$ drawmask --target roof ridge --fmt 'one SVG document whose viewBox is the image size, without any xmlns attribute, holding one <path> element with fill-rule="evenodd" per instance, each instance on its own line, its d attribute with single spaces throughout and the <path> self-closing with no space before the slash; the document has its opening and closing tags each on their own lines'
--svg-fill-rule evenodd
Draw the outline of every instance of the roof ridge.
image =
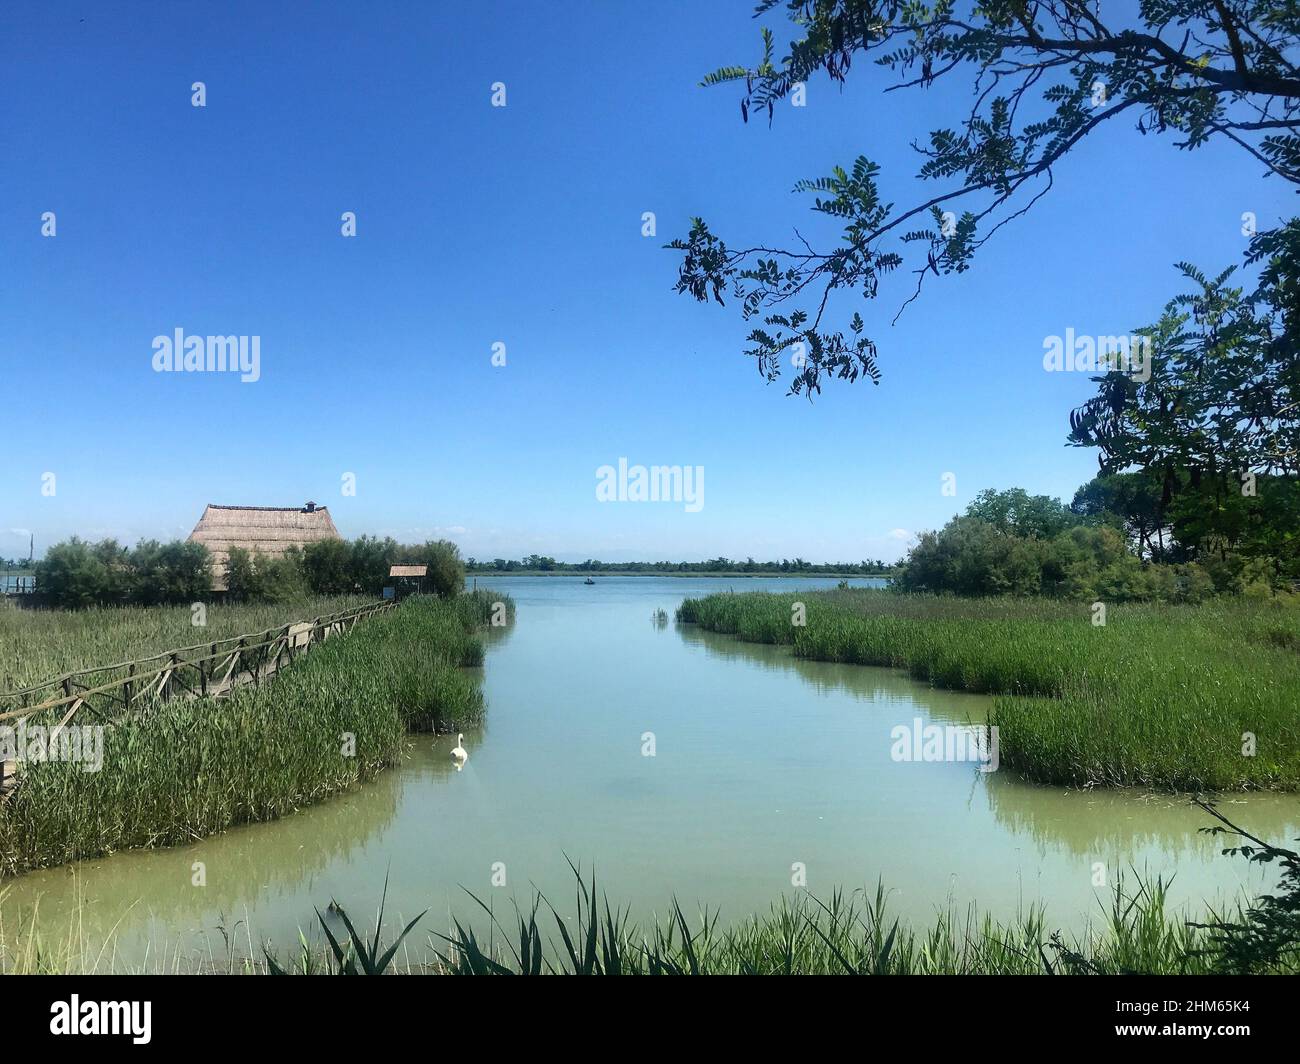
<svg viewBox="0 0 1300 1064">
<path fill-rule="evenodd" d="M 327 505 L 316 505 L 314 510 L 308 511 L 303 506 L 289 507 L 257 506 L 244 506 L 216 504 L 206 503 L 207 509 L 254 511 L 317 513 L 328 510 Z"/>
</svg>

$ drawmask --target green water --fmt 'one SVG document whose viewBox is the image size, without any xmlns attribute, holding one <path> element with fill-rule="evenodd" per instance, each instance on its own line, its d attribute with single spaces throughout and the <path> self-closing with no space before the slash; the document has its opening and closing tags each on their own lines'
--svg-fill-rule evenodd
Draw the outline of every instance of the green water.
<svg viewBox="0 0 1300 1064">
<path fill-rule="evenodd" d="M 418 952 L 450 919 L 477 913 L 462 886 L 504 910 L 539 886 L 566 913 L 574 887 L 564 856 L 595 872 L 608 895 L 642 917 L 663 912 L 673 898 L 721 910 L 723 923 L 766 908 L 791 886 L 799 865 L 813 894 L 886 883 L 897 914 L 926 922 L 937 908 L 974 903 L 1002 918 L 1042 901 L 1053 926 L 1078 928 L 1108 895 L 1093 884 L 1100 863 L 1109 877 L 1133 867 L 1175 878 L 1175 902 L 1230 897 L 1261 883 L 1244 861 L 1218 856 L 1220 844 L 1196 831 L 1207 819 L 1183 799 L 1123 792 L 1084 792 L 1024 785 L 1005 772 L 982 773 L 971 763 L 894 761 L 890 731 L 899 724 L 979 722 L 990 705 L 985 697 L 933 690 L 893 671 L 798 661 L 783 648 L 750 645 L 651 618 L 658 608 L 672 613 L 683 597 L 719 590 L 834 586 L 835 580 L 604 578 L 586 587 L 578 577 L 478 579 L 513 595 L 519 608 L 513 628 L 492 634 L 482 677 L 488 704 L 487 725 L 464 738 L 471 757 L 459 772 L 448 755 L 456 737 L 414 737 L 404 763 L 363 788 L 275 823 L 244 827 L 184 848 L 126 853 L 9 880 L 0 915 L 10 930 L 36 910 L 48 942 L 77 941 L 88 965 L 150 968 L 224 962 L 270 940 L 287 949 L 333 897 L 369 923 L 387 874 L 393 919 L 430 909 L 411 943 Z M 1266 794 L 1223 803 L 1243 826 L 1277 841 L 1300 835 L 1300 799 Z M 645 756 L 646 733 L 653 734 L 654 756 Z M 193 885 L 198 861 L 207 884 Z"/>
</svg>

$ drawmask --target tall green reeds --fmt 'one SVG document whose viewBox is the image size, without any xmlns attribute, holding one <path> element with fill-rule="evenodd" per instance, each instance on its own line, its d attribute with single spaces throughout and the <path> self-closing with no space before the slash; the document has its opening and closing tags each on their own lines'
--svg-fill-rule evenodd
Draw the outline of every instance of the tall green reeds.
<svg viewBox="0 0 1300 1064">
<path fill-rule="evenodd" d="M 1198 606 L 1110 605 L 1102 625 L 1090 605 L 1014 599 L 966 600 L 866 590 L 819 593 L 715 595 L 683 603 L 678 619 L 750 641 L 791 644 L 796 655 L 809 659 L 900 668 L 937 686 L 997 695 L 989 723 L 999 728 L 1001 764 L 1036 781 L 1077 785 L 1124 785 L 1191 791 L 1300 788 L 1300 610 L 1282 603 L 1221 601 Z M 795 623 L 802 603 L 804 624 Z"/>
</svg>

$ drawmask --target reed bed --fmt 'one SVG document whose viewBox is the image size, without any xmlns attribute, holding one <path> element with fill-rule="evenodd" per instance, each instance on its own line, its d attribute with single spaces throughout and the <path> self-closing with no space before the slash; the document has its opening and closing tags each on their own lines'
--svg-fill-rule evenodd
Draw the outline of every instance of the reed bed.
<svg viewBox="0 0 1300 1064">
<path fill-rule="evenodd" d="M 1297 790 L 1300 784 L 1300 609 L 1284 603 L 1221 600 L 1204 605 L 1111 604 L 1104 625 L 1095 625 L 1090 605 L 1015 599 L 966 600 L 865 589 L 797 594 L 721 594 L 684 602 L 678 619 L 749 641 L 792 645 L 794 654 L 808 659 L 899 668 L 933 685 L 997 695 L 989 722 L 999 728 L 1001 764 L 1032 780 L 1057 784 L 1127 786 L 1179 791 Z M 793 623 L 796 602 L 804 604 L 806 624 Z"/>
<path fill-rule="evenodd" d="M 356 596 L 313 596 L 274 604 L 206 604 L 205 626 L 195 626 L 191 606 L 145 607 L 99 607 L 73 611 L 0 607 L 0 691 L 20 689 L 72 671 L 143 657 L 178 648 L 260 631 L 360 606 L 374 599 Z"/>
<path fill-rule="evenodd" d="M 485 606 L 468 595 L 452 600 L 411 598 L 394 611 L 363 622 L 347 635 L 329 639 L 258 687 L 244 687 L 221 699 L 179 699 L 153 703 L 142 712 L 104 727 L 102 769 L 91 773 L 75 761 L 22 762 L 19 787 L 0 807 L 0 874 L 99 856 L 124 848 L 178 845 L 240 824 L 275 819 L 369 779 L 399 757 L 407 731 L 464 729 L 481 721 L 485 709 L 479 685 L 462 667 L 481 664 L 484 650 L 473 630 Z"/>
</svg>

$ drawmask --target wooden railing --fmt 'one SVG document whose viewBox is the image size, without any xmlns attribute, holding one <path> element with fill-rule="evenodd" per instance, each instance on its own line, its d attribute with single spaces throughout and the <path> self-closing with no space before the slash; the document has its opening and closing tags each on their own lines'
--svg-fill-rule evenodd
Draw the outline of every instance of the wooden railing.
<svg viewBox="0 0 1300 1064">
<path fill-rule="evenodd" d="M 145 658 L 78 670 L 30 687 L 0 693 L 0 725 L 38 714 L 49 714 L 60 729 L 78 713 L 89 714 L 101 722 L 172 697 L 216 697 L 244 684 L 258 684 L 280 667 L 331 636 L 349 631 L 361 620 L 395 608 L 393 601 L 382 601 L 257 632 L 163 652 Z"/>
</svg>

